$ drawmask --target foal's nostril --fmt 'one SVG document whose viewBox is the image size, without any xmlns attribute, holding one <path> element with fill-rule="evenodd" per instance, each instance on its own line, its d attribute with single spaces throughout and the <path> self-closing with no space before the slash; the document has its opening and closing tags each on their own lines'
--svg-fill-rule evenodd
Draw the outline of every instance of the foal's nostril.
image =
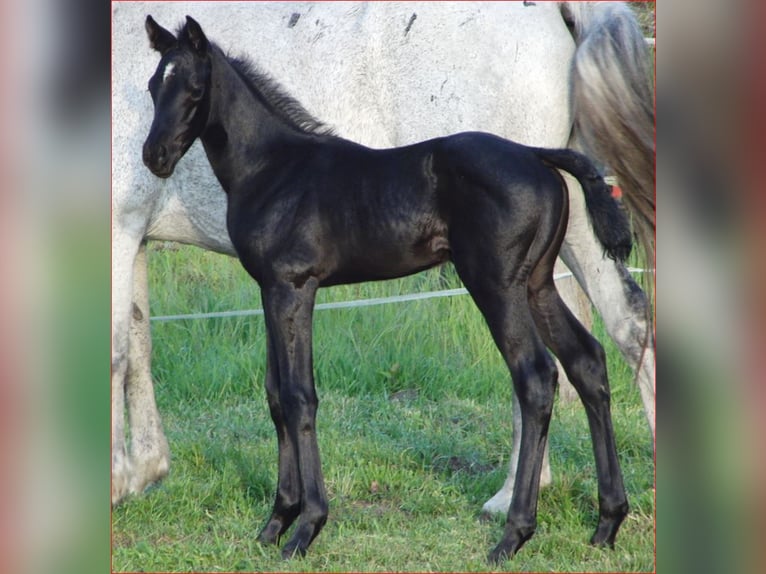
<svg viewBox="0 0 766 574">
<path fill-rule="evenodd" d="M 164 167 L 167 162 L 167 149 L 163 144 L 153 146 L 145 142 L 142 152 L 143 163 L 148 167 Z"/>
</svg>

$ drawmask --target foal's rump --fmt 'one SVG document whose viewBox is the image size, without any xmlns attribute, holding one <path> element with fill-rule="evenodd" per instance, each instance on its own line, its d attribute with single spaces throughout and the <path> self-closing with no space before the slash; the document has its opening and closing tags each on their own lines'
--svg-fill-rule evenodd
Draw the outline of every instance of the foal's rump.
<svg viewBox="0 0 766 574">
<path fill-rule="evenodd" d="M 440 208 L 453 231 L 467 237 L 469 241 L 503 240 L 504 230 L 513 230 L 513 241 L 517 242 L 531 235 L 546 220 L 558 222 L 566 199 L 566 188 L 559 174 L 545 165 L 534 153 L 534 149 L 494 135 L 480 132 L 466 132 L 434 141 L 433 164 L 436 175 Z M 491 233 L 501 237 L 489 237 Z"/>
<path fill-rule="evenodd" d="M 591 161 L 580 153 L 567 149 L 532 148 L 489 134 L 478 132 L 468 132 L 436 140 L 434 165 L 440 181 L 439 189 L 447 189 L 441 195 L 450 205 L 448 212 L 458 217 L 471 216 L 477 232 L 491 225 L 494 218 L 507 218 L 506 225 L 515 225 L 517 231 L 523 226 L 539 226 L 544 219 L 550 222 L 558 222 L 566 201 L 566 185 L 557 170 L 563 170 L 575 177 L 582 186 L 587 208 L 595 233 L 608 255 L 614 259 L 625 260 L 631 251 L 632 238 L 627 215 L 611 195 L 610 190 Z M 487 200 L 492 205 L 480 207 Z"/>
<path fill-rule="evenodd" d="M 546 175 L 551 175 L 537 156 L 535 149 L 489 133 L 479 132 L 464 132 L 432 141 L 434 146 L 435 164 L 442 173 L 483 187 L 492 188 L 498 186 L 530 185 L 535 179 L 541 178 L 540 184 L 548 183 Z M 501 195 L 509 197 L 508 189 Z"/>
</svg>

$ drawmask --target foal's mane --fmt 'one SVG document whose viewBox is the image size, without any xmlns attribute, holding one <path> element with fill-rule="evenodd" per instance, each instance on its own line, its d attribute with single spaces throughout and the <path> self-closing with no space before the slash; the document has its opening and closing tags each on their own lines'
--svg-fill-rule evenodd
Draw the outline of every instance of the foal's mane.
<svg viewBox="0 0 766 574">
<path fill-rule="evenodd" d="M 281 119 L 289 126 L 301 133 L 319 135 L 335 135 L 333 128 L 316 119 L 270 75 L 261 70 L 246 56 L 232 56 L 211 41 L 210 45 L 211 49 L 219 51 L 243 80 L 252 93 L 273 113 Z M 185 30 L 186 24 L 180 24 L 177 30 L 176 37 L 180 38 Z"/>
<path fill-rule="evenodd" d="M 302 133 L 320 135 L 334 135 L 333 129 L 315 118 L 271 76 L 257 67 L 249 58 L 242 56 L 233 57 L 225 54 L 226 59 L 240 76 L 251 91 L 276 115 L 289 125 Z"/>
</svg>

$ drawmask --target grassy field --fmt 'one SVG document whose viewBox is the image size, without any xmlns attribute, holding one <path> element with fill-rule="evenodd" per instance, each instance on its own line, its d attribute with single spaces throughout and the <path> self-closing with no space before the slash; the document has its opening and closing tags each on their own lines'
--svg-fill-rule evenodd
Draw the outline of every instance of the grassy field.
<svg viewBox="0 0 766 574">
<path fill-rule="evenodd" d="M 189 320 L 153 324 L 154 372 L 158 400 L 173 457 L 171 473 L 162 484 L 116 508 L 113 514 L 113 569 L 121 571 L 486 571 L 485 556 L 501 536 L 503 519 L 481 517 L 481 506 L 505 480 L 511 441 L 511 387 L 508 373 L 470 297 L 460 297 L 355 309 L 316 311 L 314 353 L 319 402 L 318 433 L 330 503 L 330 519 L 306 558 L 283 562 L 276 547 L 262 547 L 254 539 L 269 513 L 276 482 L 276 442 L 262 386 L 265 362 L 263 317 Z M 632 376 L 596 321 L 596 333 L 608 350 L 615 431 L 631 508 L 614 550 L 593 549 L 587 543 L 596 523 L 597 496 L 595 470 L 586 419 L 579 403 L 555 405 L 550 437 L 554 484 L 541 493 L 537 533 L 503 571 L 654 571 L 654 501 L 651 439 Z M 257 287 L 235 260 L 188 247 L 149 246 L 152 315 L 258 308 L 260 304 Z M 460 286 L 453 274 L 435 271 L 397 281 L 320 290 L 319 302 L 364 298 Z"/>
</svg>

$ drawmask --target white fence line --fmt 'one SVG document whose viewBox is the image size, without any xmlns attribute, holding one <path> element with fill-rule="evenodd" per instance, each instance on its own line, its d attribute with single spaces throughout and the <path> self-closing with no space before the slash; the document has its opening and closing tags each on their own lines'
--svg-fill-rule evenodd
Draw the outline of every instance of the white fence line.
<svg viewBox="0 0 766 574">
<path fill-rule="evenodd" d="M 321 303 L 314 306 L 315 310 L 320 310 L 354 308 L 373 306 L 386 304 L 445 297 L 464 295 L 468 293 L 464 287 L 454 289 L 416 293 L 394 296 L 337 302 Z M 151 317 L 150 321 L 161 322 L 180 320 L 187 320 L 240 317 L 262 315 L 263 309 L 201 313 L 160 316 Z M 554 275 L 554 280 L 573 276 L 571 272 L 565 272 Z M 643 273 L 647 270 L 636 268 L 627 268 L 630 273 Z"/>
</svg>

